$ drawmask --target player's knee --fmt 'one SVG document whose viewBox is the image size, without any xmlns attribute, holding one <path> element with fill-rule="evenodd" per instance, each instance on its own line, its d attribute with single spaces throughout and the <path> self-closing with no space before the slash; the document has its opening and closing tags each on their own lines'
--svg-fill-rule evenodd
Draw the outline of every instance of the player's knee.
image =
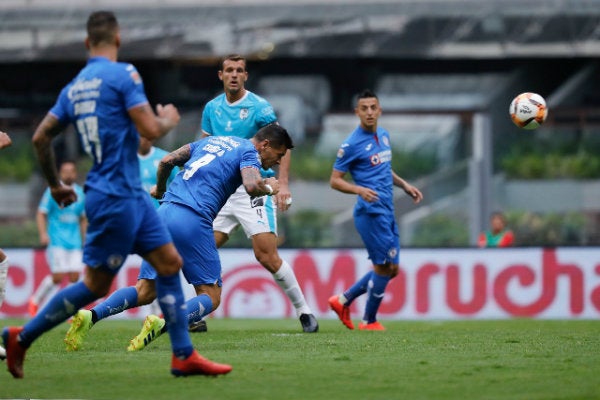
<svg viewBox="0 0 600 400">
<path fill-rule="evenodd" d="M 159 275 L 165 276 L 169 276 L 178 273 L 181 268 L 183 263 L 182 259 L 176 251 L 174 254 L 169 255 L 169 257 L 165 257 L 160 264 L 155 266 L 156 270 Z"/>
<path fill-rule="evenodd" d="M 255 256 L 257 261 L 266 269 L 270 272 L 273 273 L 277 272 L 281 264 L 280 258 L 276 255 L 270 254 L 263 252 L 255 252 Z"/>
</svg>

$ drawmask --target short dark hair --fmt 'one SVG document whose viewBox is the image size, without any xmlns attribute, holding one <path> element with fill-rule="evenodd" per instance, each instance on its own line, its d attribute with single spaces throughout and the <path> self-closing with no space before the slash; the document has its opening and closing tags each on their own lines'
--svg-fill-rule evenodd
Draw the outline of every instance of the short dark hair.
<svg viewBox="0 0 600 400">
<path fill-rule="evenodd" d="M 258 130 L 254 137 L 258 142 L 265 140 L 269 140 L 271 144 L 275 147 L 285 146 L 288 149 L 292 149 L 294 146 L 291 138 L 289 134 L 286 129 L 279 125 L 274 123 L 269 125 L 265 126 Z"/>
<path fill-rule="evenodd" d="M 245 57 L 239 54 L 229 54 L 221 59 L 220 69 L 222 70 L 224 65 L 225 61 L 243 61 L 244 63 L 244 69 L 246 70 L 247 65 L 247 61 Z"/>
<path fill-rule="evenodd" d="M 357 101 L 364 98 L 373 98 L 378 99 L 377 95 L 371 90 L 369 89 L 365 89 L 359 93 L 357 97 Z"/>
<path fill-rule="evenodd" d="M 90 14 L 87 23 L 87 32 L 90 45 L 95 46 L 103 44 L 112 44 L 114 41 L 119 29 L 119 25 L 116 17 L 113 12 L 107 11 L 97 11 Z"/>
</svg>

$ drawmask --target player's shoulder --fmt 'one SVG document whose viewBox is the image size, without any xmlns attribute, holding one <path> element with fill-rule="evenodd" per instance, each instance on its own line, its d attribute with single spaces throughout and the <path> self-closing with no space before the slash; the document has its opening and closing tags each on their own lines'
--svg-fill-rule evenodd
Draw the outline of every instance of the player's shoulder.
<svg viewBox="0 0 600 400">
<path fill-rule="evenodd" d="M 270 105 L 270 103 L 263 97 L 253 92 L 249 91 L 247 91 L 247 93 L 246 100 L 250 101 L 250 102 L 262 105 Z"/>
</svg>

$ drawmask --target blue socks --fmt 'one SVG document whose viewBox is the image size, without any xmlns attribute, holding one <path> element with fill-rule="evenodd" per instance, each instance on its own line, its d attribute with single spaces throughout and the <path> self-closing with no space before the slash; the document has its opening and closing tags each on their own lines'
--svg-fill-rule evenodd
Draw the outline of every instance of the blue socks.
<svg viewBox="0 0 600 400">
<path fill-rule="evenodd" d="M 125 310 L 131 308 L 136 307 L 138 298 L 136 287 L 127 287 L 118 290 L 113 293 L 103 302 L 95 306 L 92 310 L 92 322 L 95 323 L 98 321 L 113 315 L 120 313 Z"/>
<path fill-rule="evenodd" d="M 19 336 L 21 344 L 25 347 L 29 347 L 32 342 L 45 332 L 51 329 L 64 321 L 69 317 L 75 314 L 79 309 L 84 307 L 99 298 L 88 289 L 82 281 L 81 281 L 68 286 L 60 291 L 50 299 L 46 306 L 31 320 L 25 325 L 23 330 Z"/>
<path fill-rule="evenodd" d="M 190 324 L 201 320 L 205 316 L 212 312 L 213 308 L 213 304 L 211 298 L 206 294 L 202 294 L 191 299 L 186 302 L 188 320 L 188 324 Z"/>
<path fill-rule="evenodd" d="M 366 274 L 346 291 L 343 294 L 347 300 L 345 305 L 349 306 L 354 300 L 354 299 L 367 292 L 369 280 L 370 280 L 373 273 L 375 272 L 371 271 Z"/>
<path fill-rule="evenodd" d="M 381 276 L 372 271 L 371 279 L 368 284 L 368 295 L 363 320 L 370 324 L 377 320 L 376 315 L 384 295 L 385 289 L 391 278 L 387 276 Z"/>
<path fill-rule="evenodd" d="M 157 298 L 166 322 L 167 331 L 170 337 L 173 354 L 180 359 L 184 359 L 193 353 L 193 346 L 188 331 L 188 322 L 186 306 L 184 302 L 184 296 L 181 287 L 179 273 L 168 276 L 158 276 L 156 280 L 156 288 Z"/>
</svg>

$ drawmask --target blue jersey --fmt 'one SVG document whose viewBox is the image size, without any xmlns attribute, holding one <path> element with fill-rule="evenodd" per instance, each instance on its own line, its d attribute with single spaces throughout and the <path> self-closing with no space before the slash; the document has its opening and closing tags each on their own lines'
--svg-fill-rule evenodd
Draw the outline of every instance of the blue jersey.
<svg viewBox="0 0 600 400">
<path fill-rule="evenodd" d="M 130 64 L 111 61 L 103 57 L 94 57 L 89 59 L 87 64 L 71 82 L 63 89 L 56 103 L 50 111 L 62 124 L 73 123 L 80 136 L 81 142 L 85 150 L 94 160 L 93 166 L 87 175 L 86 186 L 102 193 L 120 197 L 130 197 L 134 192 L 142 193 L 137 155 L 139 136 L 134 124 L 127 113 L 129 109 L 148 103 L 141 78 L 134 66 Z"/>
<path fill-rule="evenodd" d="M 47 216 L 47 224 L 48 234 L 50 242 L 49 245 L 59 247 L 68 250 L 82 249 L 82 239 L 80 227 L 80 220 L 85 215 L 84 194 L 83 189 L 77 184 L 72 185 L 77 195 L 77 201 L 69 206 L 62 208 L 59 206 L 51 195 L 49 188 L 46 189 L 39 204 L 38 210 Z"/>
<path fill-rule="evenodd" d="M 223 93 L 207 103 L 203 111 L 201 127 L 202 131 L 213 136 L 234 136 L 249 139 L 254 136 L 259 129 L 278 120 L 271 104 L 263 98 L 247 90 L 245 96 L 232 104 L 228 102 L 225 94 Z M 266 177 L 275 175 L 273 170 L 261 170 L 262 175 Z"/>
<path fill-rule="evenodd" d="M 392 154 L 388 131 L 378 127 L 376 133 L 368 132 L 359 127 L 350 134 L 340 147 L 333 168 L 339 172 L 350 173 L 356 184 L 375 190 L 378 194 L 379 199 L 371 204 L 358 196 L 355 208 L 356 213 L 364 212 L 378 214 L 393 214 L 393 180 L 391 164 Z"/>
<path fill-rule="evenodd" d="M 145 191 L 149 193 L 151 188 L 157 183 L 157 177 L 156 175 L 159 163 L 162 158 L 169 153 L 166 151 L 157 147 L 152 146 L 149 153 L 145 155 L 138 155 L 140 174 L 142 185 Z M 167 181 L 167 187 L 178 172 L 178 168 L 174 168 L 171 173 Z M 158 200 L 152 198 L 155 207 L 158 208 L 159 204 Z"/>
<path fill-rule="evenodd" d="M 229 136 L 218 136 L 205 138 L 190 144 L 191 152 L 191 158 L 185 163 L 183 171 L 178 173 L 165 194 L 162 201 L 186 205 L 202 215 L 208 215 L 212 221 L 228 199 L 242 183 L 241 170 L 248 167 L 260 169 L 259 155 L 252 142 L 248 140 Z"/>
</svg>

